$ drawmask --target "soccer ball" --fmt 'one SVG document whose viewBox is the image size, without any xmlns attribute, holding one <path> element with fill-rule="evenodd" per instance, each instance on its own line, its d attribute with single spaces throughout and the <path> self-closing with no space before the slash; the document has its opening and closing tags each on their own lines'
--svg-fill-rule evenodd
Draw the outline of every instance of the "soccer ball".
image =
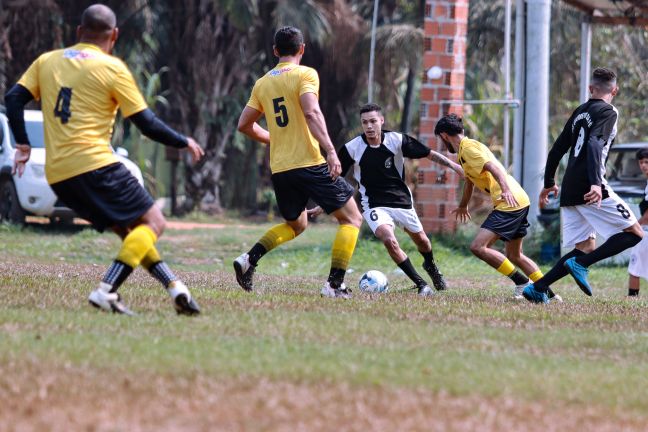
<svg viewBox="0 0 648 432">
<path fill-rule="evenodd" d="M 360 290 L 370 293 L 379 293 L 384 292 L 388 290 L 388 280 L 386 276 L 381 272 L 377 270 L 369 270 L 363 275 L 359 281 L 359 286 Z"/>
</svg>

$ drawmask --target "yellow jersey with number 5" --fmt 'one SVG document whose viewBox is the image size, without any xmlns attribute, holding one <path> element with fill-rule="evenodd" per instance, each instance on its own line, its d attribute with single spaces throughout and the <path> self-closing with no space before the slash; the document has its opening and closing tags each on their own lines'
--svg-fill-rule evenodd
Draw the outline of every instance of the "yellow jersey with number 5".
<svg viewBox="0 0 648 432">
<path fill-rule="evenodd" d="M 105 53 L 98 47 L 91 44 L 80 43 L 68 48 L 47 52 L 34 61 L 18 82 L 30 91 L 36 100 L 40 99 L 44 120 L 46 152 L 46 164 L 45 169 L 48 182 L 52 184 L 102 167 L 117 162 L 110 145 L 116 112 L 119 107 L 125 118 L 148 108 L 128 68 L 120 59 Z"/>
<path fill-rule="evenodd" d="M 312 93 L 319 96 L 319 80 L 317 72 L 311 68 L 287 62 L 277 63 L 275 68 L 256 81 L 247 105 L 252 108 L 265 114 L 266 121 L 270 137 L 270 165 L 272 173 L 276 173 L 293 169 L 314 166 L 326 163 L 320 152 L 319 144 L 310 131 L 301 107 L 300 96 L 306 93 Z"/>
</svg>

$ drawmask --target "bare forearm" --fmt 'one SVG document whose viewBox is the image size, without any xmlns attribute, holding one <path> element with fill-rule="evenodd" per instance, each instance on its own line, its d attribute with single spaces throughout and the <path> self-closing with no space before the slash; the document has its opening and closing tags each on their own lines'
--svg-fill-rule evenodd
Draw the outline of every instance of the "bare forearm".
<svg viewBox="0 0 648 432">
<path fill-rule="evenodd" d="M 484 165 L 484 170 L 489 172 L 494 178 L 499 185 L 503 193 L 509 192 L 510 190 L 507 180 L 506 173 L 502 171 L 499 167 L 489 162 Z"/>
<path fill-rule="evenodd" d="M 329 137 L 324 117 L 321 111 L 314 111 L 305 115 L 306 121 L 310 131 L 321 147 L 327 155 L 336 151 Z"/>
<path fill-rule="evenodd" d="M 462 172 L 462 169 L 460 165 L 441 154 L 431 149 L 429 156 L 428 154 L 428 159 L 435 162 L 439 163 L 439 164 L 450 168 L 458 172 Z"/>
<path fill-rule="evenodd" d="M 474 187 L 473 183 L 468 180 L 466 180 L 464 185 L 463 192 L 461 200 L 459 204 L 459 207 L 467 207 L 471 198 L 473 191 Z"/>
<path fill-rule="evenodd" d="M 243 133 L 247 136 L 256 141 L 268 144 L 270 143 L 270 136 L 269 132 L 259 125 L 259 124 L 255 122 L 249 125 L 248 125 L 238 130 Z"/>
</svg>

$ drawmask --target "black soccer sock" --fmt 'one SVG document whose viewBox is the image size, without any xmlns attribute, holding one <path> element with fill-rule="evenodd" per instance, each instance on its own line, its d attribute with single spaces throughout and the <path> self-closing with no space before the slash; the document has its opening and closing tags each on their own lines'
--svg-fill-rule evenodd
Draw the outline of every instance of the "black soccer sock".
<svg viewBox="0 0 648 432">
<path fill-rule="evenodd" d="M 111 264 L 104 277 L 101 281 L 107 284 L 112 286 L 110 292 L 116 292 L 120 286 L 132 272 L 133 268 L 126 264 L 120 261 L 116 260 Z"/>
<path fill-rule="evenodd" d="M 641 241 L 641 237 L 631 232 L 622 232 L 613 235 L 604 243 L 593 251 L 580 257 L 576 258 L 576 262 L 586 267 L 588 267 L 600 261 L 623 252 L 625 250 L 634 246 Z"/>
<path fill-rule="evenodd" d="M 331 268 L 329 275 L 327 280 L 331 286 L 331 287 L 335 288 L 339 288 L 343 284 L 346 271 L 345 269 Z"/>
<path fill-rule="evenodd" d="M 427 284 L 423 278 L 418 274 L 411 263 L 410 259 L 407 256 L 404 261 L 398 264 L 398 267 L 414 282 L 417 287 L 423 286 Z"/>
<path fill-rule="evenodd" d="M 165 288 L 168 288 L 171 282 L 178 280 L 178 278 L 164 261 L 159 261 L 151 265 L 148 269 L 147 269 L 152 276 L 164 285 Z"/>
<path fill-rule="evenodd" d="M 249 257 L 249 261 L 252 265 L 256 266 L 257 262 L 267 253 L 267 249 L 262 245 L 260 243 L 256 243 L 250 250 L 248 253 Z"/>
<path fill-rule="evenodd" d="M 432 250 L 428 251 L 430 252 L 423 252 L 419 251 L 423 257 L 424 259 L 424 265 L 428 266 L 434 264 L 434 259 Z"/>
<path fill-rule="evenodd" d="M 628 292 L 628 296 L 639 296 L 639 289 L 635 289 L 629 288 Z"/>
<path fill-rule="evenodd" d="M 529 282 L 529 278 L 518 270 L 515 270 L 515 271 L 507 276 L 517 285 L 521 285 L 526 284 Z"/>
<path fill-rule="evenodd" d="M 568 273 L 564 266 L 564 262 L 568 259 L 581 256 L 585 254 L 584 252 L 578 249 L 574 249 L 562 257 L 561 257 L 549 272 L 548 272 L 540 279 L 534 283 L 534 287 L 539 291 L 549 291 L 549 286 L 567 275 Z"/>
</svg>

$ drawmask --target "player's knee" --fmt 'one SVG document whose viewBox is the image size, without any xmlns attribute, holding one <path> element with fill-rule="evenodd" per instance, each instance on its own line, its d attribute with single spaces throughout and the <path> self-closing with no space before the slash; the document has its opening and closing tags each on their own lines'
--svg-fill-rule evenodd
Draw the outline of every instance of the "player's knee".
<svg viewBox="0 0 648 432">
<path fill-rule="evenodd" d="M 482 257 L 483 256 L 485 252 L 486 246 L 481 243 L 479 243 L 473 242 L 470 246 L 470 250 L 474 255 L 478 257 Z"/>
</svg>

